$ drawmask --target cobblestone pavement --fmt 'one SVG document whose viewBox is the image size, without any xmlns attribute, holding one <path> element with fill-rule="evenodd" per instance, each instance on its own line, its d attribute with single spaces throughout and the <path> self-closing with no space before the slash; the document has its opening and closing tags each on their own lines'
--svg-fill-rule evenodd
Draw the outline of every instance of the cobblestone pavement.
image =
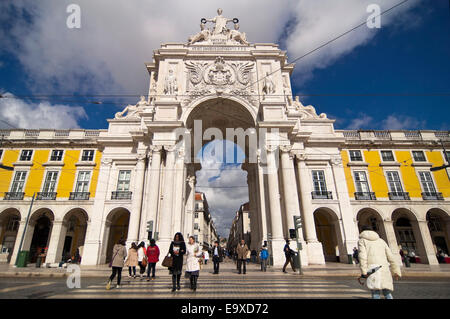
<svg viewBox="0 0 450 319">
<path fill-rule="evenodd" d="M 144 298 L 251 298 L 329 298 L 365 299 L 370 298 L 370 292 L 358 283 L 355 277 L 328 277 L 301 276 L 294 274 L 291 269 L 287 274 L 271 271 L 264 273 L 260 272 L 258 266 L 253 264 L 248 266 L 247 275 L 238 275 L 233 263 L 225 263 L 219 275 L 212 274 L 212 265 L 207 265 L 201 272 L 196 293 L 189 289 L 187 279 L 182 278 L 182 289 L 171 294 L 171 278 L 166 270 L 159 270 L 156 280 L 148 282 L 139 278 L 134 279 L 128 277 L 128 272 L 124 269 L 120 289 L 115 288 L 115 279 L 111 290 L 105 290 L 107 278 L 99 278 L 91 277 L 81 278 L 81 288 L 69 289 L 66 284 L 66 278 L 10 278 L 4 277 L 0 279 L 0 298 L 60 298 L 64 299 L 91 298 L 123 298 L 127 299 Z M 395 282 L 394 298 L 446 299 L 450 299 L 450 278 L 408 278 Z"/>
</svg>

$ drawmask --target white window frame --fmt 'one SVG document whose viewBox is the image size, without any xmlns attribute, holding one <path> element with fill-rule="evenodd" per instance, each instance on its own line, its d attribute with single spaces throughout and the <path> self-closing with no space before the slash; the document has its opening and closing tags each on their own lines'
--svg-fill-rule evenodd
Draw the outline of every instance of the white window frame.
<svg viewBox="0 0 450 319">
<path fill-rule="evenodd" d="M 14 171 L 14 174 L 10 184 L 9 191 L 11 193 L 25 192 L 25 189 L 27 181 L 29 174 L 29 170 L 16 170 L 18 171 Z M 25 175 L 25 179 L 23 181 L 23 187 L 21 191 L 12 191 L 12 188 L 14 184 L 15 180 L 15 178 L 18 172 L 23 172 L 27 175 Z"/>
<path fill-rule="evenodd" d="M 382 163 L 391 163 L 396 162 L 396 158 L 395 153 L 393 150 L 386 149 L 382 149 L 378 152 L 380 152 L 380 158 Z M 392 153 L 393 159 L 394 160 L 384 160 L 383 157 L 382 152 L 387 152 L 385 151 L 390 151 Z"/>
<path fill-rule="evenodd" d="M 85 162 L 91 162 L 95 160 L 95 149 L 83 149 L 82 148 L 81 153 L 80 157 L 81 155 L 80 161 Z M 92 155 L 92 160 L 85 160 L 83 159 L 84 155 L 84 152 L 89 152 L 87 151 L 93 152 Z"/>
<path fill-rule="evenodd" d="M 59 183 L 59 179 L 61 174 L 60 170 L 54 169 L 49 169 L 45 171 L 44 177 L 42 183 L 41 188 L 40 188 L 42 193 L 55 193 L 57 192 L 57 188 Z M 55 183 L 55 187 L 53 191 L 45 191 L 46 181 L 47 183 L 47 177 L 50 172 L 56 172 L 57 174 L 56 181 L 54 181 Z"/>
<path fill-rule="evenodd" d="M 420 163 L 427 163 L 427 158 L 425 152 L 422 150 L 411 150 L 411 156 L 413 160 L 413 162 Z M 414 152 L 421 152 L 423 155 L 424 156 L 424 160 L 423 161 L 419 161 L 415 159 L 414 154 Z"/>
<path fill-rule="evenodd" d="M 5 149 L 0 149 L 0 164 L 2 161 L 2 159 L 4 155 L 5 151 Z"/>
<path fill-rule="evenodd" d="M 368 188 L 367 192 L 362 191 L 364 192 L 361 193 L 369 193 L 371 192 L 370 183 L 367 171 L 365 170 L 353 170 L 352 173 L 354 181 L 355 189 L 356 192 L 360 192 L 358 190 L 356 176 L 355 174 L 358 173 L 364 173 L 366 179 L 367 187 Z"/>
<path fill-rule="evenodd" d="M 24 162 L 31 162 L 33 161 L 34 153 L 35 155 L 35 150 L 33 149 L 21 149 L 19 156 L 19 161 Z M 31 156 L 29 160 L 22 160 L 22 153 L 25 151 L 32 151 Z"/>
<path fill-rule="evenodd" d="M 390 182 L 388 177 L 388 173 L 391 172 L 396 172 L 399 178 L 400 185 L 402 189 L 401 193 L 406 193 L 403 183 L 403 179 L 401 174 L 399 170 L 394 170 L 390 169 L 392 170 L 386 170 L 385 172 L 385 176 L 389 191 L 389 192 L 394 193 L 400 193 L 397 191 L 393 191 L 391 188 Z"/>
<path fill-rule="evenodd" d="M 62 162 L 64 158 L 64 152 L 65 154 L 64 150 L 60 149 L 52 149 L 50 153 L 49 162 Z M 61 157 L 61 159 L 59 160 L 52 160 L 53 152 L 55 152 L 56 151 L 60 151 L 62 152 Z"/>
<path fill-rule="evenodd" d="M 78 186 L 80 175 L 80 173 L 84 172 L 88 172 L 89 174 L 89 179 L 87 183 L 87 191 L 85 192 L 89 192 L 90 187 L 92 178 L 92 170 L 81 170 L 77 171 L 75 183 L 74 187 L 73 192 L 78 192 Z M 84 180 L 83 182 L 85 182 Z"/>
<path fill-rule="evenodd" d="M 425 193 L 429 193 L 433 194 L 433 192 L 429 192 L 425 190 L 423 186 L 424 186 L 422 182 L 420 173 L 425 173 L 429 174 L 432 183 L 433 185 L 435 195 L 436 193 L 437 195 L 438 191 L 435 180 L 433 175 L 430 171 L 420 170 L 421 171 L 417 171 L 417 176 L 423 192 Z"/>
<path fill-rule="evenodd" d="M 350 162 L 365 162 L 364 159 L 364 155 L 362 150 L 354 149 L 350 150 L 348 150 L 348 153 Z M 351 152 L 355 152 L 353 151 L 359 151 L 361 155 L 361 160 L 352 160 Z"/>
<path fill-rule="evenodd" d="M 311 172 L 312 188 L 315 193 L 319 192 L 322 194 L 326 193 L 329 191 L 327 187 L 327 181 L 325 171 L 325 169 L 312 169 Z M 323 181 L 325 188 L 325 190 L 322 189 L 318 191 L 317 189 L 316 191 L 315 185 L 314 172 L 318 171 L 316 172 L 322 172 L 323 176 Z M 320 183 L 320 180 L 319 181 Z"/>
<path fill-rule="evenodd" d="M 130 169 L 121 169 L 118 171 L 117 180 L 116 191 L 118 192 L 127 191 L 125 192 L 130 192 L 131 190 L 132 170 Z M 120 183 L 121 181 L 120 176 L 121 172 L 129 172 L 128 188 L 127 190 L 119 189 Z M 128 181 L 126 180 L 121 180 L 124 181 Z"/>
</svg>

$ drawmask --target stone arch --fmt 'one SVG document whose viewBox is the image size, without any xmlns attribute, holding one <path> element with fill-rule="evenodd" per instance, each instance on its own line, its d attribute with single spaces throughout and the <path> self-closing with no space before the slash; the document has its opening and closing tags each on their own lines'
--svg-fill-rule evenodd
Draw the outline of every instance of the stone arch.
<svg viewBox="0 0 450 319">
<path fill-rule="evenodd" d="M 328 207 L 321 207 L 316 209 L 313 213 L 317 236 L 322 245 L 325 261 L 334 262 L 345 261 L 346 252 L 343 244 L 340 221 L 338 214 Z"/>
<path fill-rule="evenodd" d="M 82 255 L 86 234 L 89 217 L 85 209 L 79 207 L 75 207 L 68 210 L 63 216 L 63 223 L 65 230 L 64 234 L 60 240 L 64 240 L 64 245 L 61 253 L 64 258 L 71 258 L 72 262 L 79 262 Z M 73 258 L 71 257 L 75 257 L 75 261 Z"/>
<path fill-rule="evenodd" d="M 38 255 L 43 254 L 47 256 L 54 220 L 55 222 L 55 215 L 53 211 L 49 208 L 43 207 L 35 210 L 30 216 L 28 226 L 25 237 L 27 237 L 30 241 L 24 239 L 23 250 L 29 250 L 29 258 L 30 263 L 36 263 Z M 44 264 L 45 260 L 45 256 L 42 261 Z"/>
<path fill-rule="evenodd" d="M 115 244 L 121 239 L 127 239 L 128 233 L 129 222 L 131 214 L 130 210 L 124 207 L 116 207 L 109 212 L 106 218 L 105 223 L 104 241 L 107 245 L 104 245 L 104 249 L 106 249 L 103 253 L 106 258 L 106 262 L 110 261 L 112 257 L 112 250 Z"/>
<path fill-rule="evenodd" d="M 10 262 L 14 249 L 17 238 L 19 228 L 20 224 L 21 216 L 19 209 L 12 207 L 0 211 L 0 262 Z"/>
<path fill-rule="evenodd" d="M 426 218 L 432 241 L 435 253 L 438 255 L 438 262 L 443 263 L 446 261 L 440 255 L 441 250 L 444 254 L 449 255 L 450 253 L 450 214 L 442 208 L 432 208 L 427 211 Z"/>
<path fill-rule="evenodd" d="M 380 237 L 387 242 L 387 237 L 386 232 L 383 221 L 382 214 L 377 210 L 371 207 L 364 207 L 358 211 L 356 218 L 357 218 L 357 221 L 359 233 L 361 233 L 363 226 L 369 226 L 373 231 L 377 232 Z"/>
</svg>

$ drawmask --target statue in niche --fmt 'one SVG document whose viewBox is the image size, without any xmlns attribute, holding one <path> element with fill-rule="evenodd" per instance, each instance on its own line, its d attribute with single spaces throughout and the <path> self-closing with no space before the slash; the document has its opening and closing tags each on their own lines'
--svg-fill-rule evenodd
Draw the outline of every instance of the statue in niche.
<svg viewBox="0 0 450 319">
<path fill-rule="evenodd" d="M 136 114 L 138 111 L 142 110 L 147 106 L 149 105 L 144 96 L 141 96 L 139 102 L 135 105 L 127 105 L 123 111 L 122 112 L 118 112 L 115 114 L 115 118 L 118 119 L 128 118 L 133 117 L 137 117 Z M 128 113 L 125 115 L 123 114 Z"/>
<path fill-rule="evenodd" d="M 177 82 L 176 76 L 174 75 L 173 70 L 169 70 L 169 72 L 165 79 L 165 83 L 164 92 L 166 95 L 176 95 L 177 91 L 178 91 Z"/>
<path fill-rule="evenodd" d="M 263 92 L 267 95 L 276 93 L 275 92 L 275 85 L 272 79 L 272 76 L 268 73 L 270 72 L 266 72 L 266 75 L 263 81 Z"/>
</svg>

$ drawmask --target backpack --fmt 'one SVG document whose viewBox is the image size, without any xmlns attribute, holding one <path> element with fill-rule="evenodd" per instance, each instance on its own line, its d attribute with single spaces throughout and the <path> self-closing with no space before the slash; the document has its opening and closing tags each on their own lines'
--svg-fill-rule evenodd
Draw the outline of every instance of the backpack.
<svg viewBox="0 0 450 319">
<path fill-rule="evenodd" d="M 262 260 L 263 259 L 267 259 L 268 257 L 268 251 L 266 249 L 262 249 L 260 255 Z"/>
</svg>

